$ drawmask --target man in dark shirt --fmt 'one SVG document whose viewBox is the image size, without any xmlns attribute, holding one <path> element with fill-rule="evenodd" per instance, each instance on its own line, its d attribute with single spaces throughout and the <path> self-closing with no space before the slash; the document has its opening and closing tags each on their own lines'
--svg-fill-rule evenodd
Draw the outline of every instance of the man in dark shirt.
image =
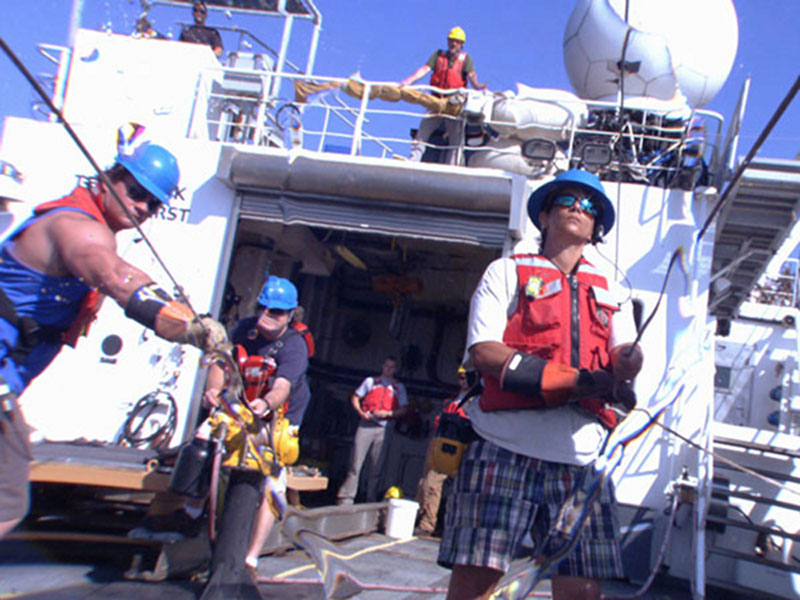
<svg viewBox="0 0 800 600">
<path fill-rule="evenodd" d="M 180 41 L 209 45 L 218 59 L 222 54 L 223 48 L 220 34 L 216 29 L 205 25 L 205 21 L 207 16 L 207 8 L 204 2 L 198 1 L 193 2 L 193 13 L 195 24 L 184 28 L 180 35 Z"/>
</svg>

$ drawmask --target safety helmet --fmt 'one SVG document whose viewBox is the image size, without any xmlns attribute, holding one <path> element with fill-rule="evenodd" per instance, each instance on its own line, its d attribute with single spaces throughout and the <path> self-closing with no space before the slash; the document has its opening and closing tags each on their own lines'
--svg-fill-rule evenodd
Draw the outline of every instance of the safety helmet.
<svg viewBox="0 0 800 600">
<path fill-rule="evenodd" d="M 296 287 L 287 279 L 274 276 L 269 276 L 262 289 L 258 298 L 258 304 L 266 308 L 275 308 L 289 310 L 296 308 L 298 304 L 298 293 Z"/>
<path fill-rule="evenodd" d="M 457 369 L 457 374 L 459 375 L 466 374 L 466 367 L 465 369 L 464 365 L 459 365 Z"/>
<path fill-rule="evenodd" d="M 594 201 L 600 208 L 600 213 L 596 219 L 596 226 L 602 227 L 602 234 L 609 233 L 615 222 L 615 213 L 612 203 L 606 194 L 601 182 L 595 174 L 579 169 L 571 169 L 560 174 L 554 179 L 536 189 L 530 196 L 528 202 L 528 213 L 531 220 L 537 228 L 541 230 L 539 215 L 548 198 L 561 189 L 569 187 L 577 187 L 587 192 Z"/>
<path fill-rule="evenodd" d="M 179 194 L 179 186 L 180 173 L 178 164 L 174 155 L 161 146 L 146 141 L 140 145 L 130 154 L 120 153 L 115 160 L 128 170 L 135 179 L 158 199 L 163 203 L 168 205 L 171 198 Z"/>
<path fill-rule="evenodd" d="M 385 500 L 394 499 L 402 499 L 403 495 L 402 489 L 398 486 L 390 486 L 386 491 L 384 497 Z"/>
<path fill-rule="evenodd" d="M 457 26 L 451 29 L 448 34 L 448 39 L 452 39 L 455 40 L 460 41 L 465 44 L 466 40 L 466 35 L 464 30 L 461 27 Z"/>
</svg>

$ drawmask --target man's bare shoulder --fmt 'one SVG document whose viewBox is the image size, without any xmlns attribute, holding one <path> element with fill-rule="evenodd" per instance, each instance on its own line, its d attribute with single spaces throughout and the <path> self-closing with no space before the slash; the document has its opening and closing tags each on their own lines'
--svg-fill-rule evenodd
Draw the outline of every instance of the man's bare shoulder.
<svg viewBox="0 0 800 600">
<path fill-rule="evenodd" d="M 49 234 L 53 237 L 54 241 L 62 243 L 78 242 L 94 244 L 100 244 L 111 247 L 116 247 L 115 235 L 106 224 L 102 223 L 85 213 L 77 211 L 60 211 L 43 220 L 42 224 L 46 227 Z"/>
</svg>

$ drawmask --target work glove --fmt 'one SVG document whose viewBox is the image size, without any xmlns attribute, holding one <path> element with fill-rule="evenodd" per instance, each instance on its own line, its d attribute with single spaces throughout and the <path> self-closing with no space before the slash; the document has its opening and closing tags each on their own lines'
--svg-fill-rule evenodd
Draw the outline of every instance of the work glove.
<svg viewBox="0 0 800 600">
<path fill-rule="evenodd" d="M 582 368 L 578 373 L 577 381 L 573 396 L 574 399 L 580 399 L 588 397 L 603 397 L 607 396 L 612 392 L 614 385 L 614 380 L 613 375 L 610 371 L 600 370 L 590 371 Z"/>
<path fill-rule="evenodd" d="M 531 407 L 540 407 L 542 402 L 549 407 L 560 406 L 592 397 L 605 398 L 611 394 L 614 384 L 613 374 L 605 370 L 590 371 L 585 369 L 579 369 L 553 362 L 546 361 L 534 355 L 518 352 L 509 358 L 501 378 L 501 389 L 529 397 Z M 526 408 L 526 405 L 518 405 L 514 408 Z"/>
<path fill-rule="evenodd" d="M 179 343 L 192 345 L 200 349 L 204 352 L 208 352 L 216 350 L 221 351 L 230 351 L 232 346 L 228 339 L 227 331 L 223 325 L 209 316 L 204 316 L 190 321 L 185 330 L 174 339 Z"/>
<path fill-rule="evenodd" d="M 631 411 L 636 407 L 637 399 L 632 384 L 628 381 L 620 381 L 615 384 L 610 400 L 613 403 L 620 404 L 624 407 L 626 411 Z"/>
</svg>

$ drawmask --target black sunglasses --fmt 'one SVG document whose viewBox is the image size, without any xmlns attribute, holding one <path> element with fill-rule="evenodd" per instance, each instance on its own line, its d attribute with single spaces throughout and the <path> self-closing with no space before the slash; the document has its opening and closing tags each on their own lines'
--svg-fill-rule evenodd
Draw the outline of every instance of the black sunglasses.
<svg viewBox="0 0 800 600">
<path fill-rule="evenodd" d="M 283 316 L 291 312 L 289 309 L 273 308 L 269 308 L 262 306 L 260 308 L 270 316 L 277 317 Z"/>
<path fill-rule="evenodd" d="M 162 202 L 146 189 L 136 182 L 125 178 L 124 183 L 126 189 L 126 193 L 130 199 L 136 202 L 146 201 L 149 212 L 155 212 L 162 206 Z"/>
</svg>

